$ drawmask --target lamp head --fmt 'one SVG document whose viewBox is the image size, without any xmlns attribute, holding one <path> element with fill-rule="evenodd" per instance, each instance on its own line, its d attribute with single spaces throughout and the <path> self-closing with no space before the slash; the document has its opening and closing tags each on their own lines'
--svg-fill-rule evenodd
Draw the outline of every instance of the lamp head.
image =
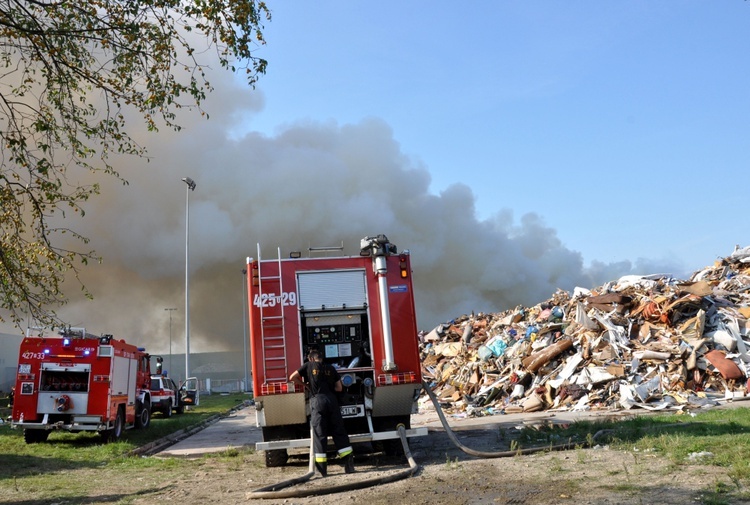
<svg viewBox="0 0 750 505">
<path fill-rule="evenodd" d="M 186 178 L 182 178 L 182 181 L 186 183 L 191 191 L 194 191 L 196 184 L 194 180 L 188 177 L 184 177 Z"/>
</svg>

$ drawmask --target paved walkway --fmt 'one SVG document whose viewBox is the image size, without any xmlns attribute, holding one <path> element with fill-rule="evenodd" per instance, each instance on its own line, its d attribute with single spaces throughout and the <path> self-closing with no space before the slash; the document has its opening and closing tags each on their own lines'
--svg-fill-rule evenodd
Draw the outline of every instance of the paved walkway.
<svg viewBox="0 0 750 505">
<path fill-rule="evenodd" d="M 159 452 L 157 456 L 188 457 L 199 457 L 205 454 L 225 451 L 232 448 L 251 447 L 262 440 L 261 428 L 256 426 L 256 412 L 254 406 L 246 406 L 209 425 L 204 429 L 174 444 Z M 653 412 L 641 409 L 610 411 L 543 411 L 531 413 L 507 414 L 499 414 L 481 417 L 466 417 L 445 415 L 449 425 L 453 431 L 492 429 L 504 429 L 526 425 L 534 425 L 542 423 L 570 423 L 578 421 L 590 421 L 619 419 L 647 415 Z M 418 414 L 411 416 L 411 428 L 427 427 L 430 434 L 426 437 L 417 437 L 419 446 L 430 446 L 434 433 L 445 431 L 435 409 L 427 408 Z M 736 401 L 723 403 L 710 408 L 729 408 L 741 406 L 750 406 L 750 401 Z"/>
<path fill-rule="evenodd" d="M 255 408 L 250 406 L 235 411 L 229 415 L 209 425 L 204 429 L 174 444 L 159 452 L 158 456 L 191 457 L 199 457 L 204 454 L 224 451 L 228 449 L 246 446 L 254 447 L 255 443 L 262 440 L 261 429 L 256 426 Z"/>
<path fill-rule="evenodd" d="M 174 444 L 159 452 L 158 456 L 185 457 L 199 457 L 205 454 L 225 451 L 233 448 L 254 447 L 256 442 L 262 441 L 262 429 L 256 426 L 256 412 L 254 406 L 248 406 L 235 411 L 228 416 L 221 418 L 204 429 Z M 452 430 L 457 431 L 489 428 L 494 429 L 545 423 L 567 423 L 584 420 L 592 421 L 596 420 L 629 417 L 647 414 L 642 409 L 629 411 L 564 411 L 558 412 L 544 411 L 532 413 L 512 414 L 500 414 L 489 416 L 464 418 L 446 415 L 447 420 Z M 444 431 L 438 415 L 433 409 L 427 409 L 412 417 L 411 424 L 412 428 L 427 427 L 431 433 Z M 420 445 L 430 442 L 420 440 Z"/>
</svg>

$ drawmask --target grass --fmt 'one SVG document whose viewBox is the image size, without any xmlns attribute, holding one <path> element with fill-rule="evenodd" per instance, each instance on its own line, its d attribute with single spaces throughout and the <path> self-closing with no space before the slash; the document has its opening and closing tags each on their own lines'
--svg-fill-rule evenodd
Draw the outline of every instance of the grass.
<svg viewBox="0 0 750 505">
<path fill-rule="evenodd" d="M 164 492 L 162 476 L 167 476 L 173 483 L 183 478 L 186 468 L 185 460 L 136 457 L 131 456 L 134 449 L 169 435 L 198 425 L 213 417 L 227 413 L 248 399 L 247 395 L 240 393 L 227 395 L 205 395 L 200 397 L 200 405 L 182 414 L 166 418 L 156 414 L 147 430 L 127 430 L 119 442 L 104 444 L 97 434 L 53 432 L 46 443 L 26 444 L 21 430 L 11 429 L 9 424 L 0 425 L 0 453 L 2 460 L 0 467 L 0 502 L 29 505 L 56 503 L 94 503 L 98 501 L 128 504 L 143 494 Z M 133 491 L 129 483 L 133 479 L 148 482 L 149 486 L 140 491 Z M 243 451 L 228 451 L 213 457 L 239 459 Z M 107 492 L 111 493 L 91 501 L 91 496 L 102 493 L 102 482 L 107 482 Z M 10 412 L 0 408 L 0 416 L 6 419 Z M 199 461 L 191 464 L 198 468 L 205 463 Z M 152 474 L 161 478 L 151 478 Z"/>
<path fill-rule="evenodd" d="M 215 416 L 226 413 L 246 400 L 248 396 L 240 393 L 229 395 L 205 395 L 200 398 L 200 405 L 180 415 L 174 415 L 169 419 L 155 413 L 147 430 L 126 430 L 119 442 L 103 444 L 98 434 L 86 433 L 51 432 L 47 443 L 28 444 L 24 442 L 22 429 L 11 429 L 9 424 L 0 425 L 0 450 L 5 464 L 0 465 L 0 481 L 57 471 L 62 469 L 97 468 L 126 459 L 131 459 L 141 465 L 150 465 L 147 458 L 128 458 L 129 454 L 137 448 L 166 436 L 200 424 Z"/>
<path fill-rule="evenodd" d="M 637 461 L 639 454 L 648 452 L 655 453 L 668 459 L 674 472 L 689 472 L 689 467 L 704 466 L 714 466 L 726 469 L 727 482 L 718 482 L 714 488 L 706 490 L 703 503 L 731 503 L 735 500 L 746 500 L 750 495 L 748 488 L 750 482 L 750 409 L 744 408 L 707 410 L 693 417 L 670 415 L 649 415 L 613 422 L 579 422 L 562 426 L 548 425 L 537 428 L 525 428 L 518 439 L 527 441 L 532 440 L 538 446 L 566 443 L 580 443 L 588 446 L 608 444 L 612 449 L 630 452 Z"/>
<path fill-rule="evenodd" d="M 52 433 L 46 443 L 26 445 L 20 430 L 11 430 L 8 424 L 0 425 L 0 453 L 3 463 L 0 467 L 0 503 L 16 503 L 22 497 L 24 505 L 55 502 L 78 503 L 77 499 L 88 495 L 102 479 L 120 474 L 139 475 L 158 474 L 184 478 L 187 464 L 184 460 L 132 457 L 133 450 L 167 435 L 201 424 L 213 416 L 224 414 L 247 399 L 246 394 L 202 396 L 200 407 L 167 419 L 158 414 L 153 417 L 151 426 L 146 430 L 127 430 L 120 442 L 102 444 L 98 436 L 90 434 Z M 648 415 L 615 422 L 579 422 L 563 426 L 549 425 L 538 428 L 525 428 L 520 438 L 511 442 L 511 450 L 521 450 L 521 440 L 530 447 L 542 447 L 565 443 L 574 443 L 577 464 L 588 464 L 587 456 L 581 447 L 599 444 L 630 453 L 636 465 L 622 467 L 626 474 L 637 469 L 642 454 L 654 453 L 669 460 L 672 472 L 688 472 L 710 466 L 723 468 L 727 477 L 704 491 L 701 500 L 702 504 L 727 504 L 750 499 L 750 409 L 746 408 L 708 410 L 693 417 L 670 415 Z M 210 467 L 213 460 L 232 461 L 236 468 L 246 464 L 247 449 L 229 449 L 193 464 L 190 468 Z M 630 478 L 615 491 L 629 493 Z M 119 503 L 126 503 L 135 498 L 122 491 Z M 447 458 L 445 468 L 453 470 L 461 466 Z M 155 480 L 153 486 L 142 492 L 162 493 Z M 552 471 L 561 471 L 553 458 Z M 0 416 L 7 417 L 7 410 L 0 409 Z"/>
</svg>

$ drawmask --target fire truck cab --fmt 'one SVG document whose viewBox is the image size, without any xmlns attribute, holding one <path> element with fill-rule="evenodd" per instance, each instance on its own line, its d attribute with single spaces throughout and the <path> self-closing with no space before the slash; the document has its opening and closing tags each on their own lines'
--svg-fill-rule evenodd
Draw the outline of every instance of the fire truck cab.
<svg viewBox="0 0 750 505">
<path fill-rule="evenodd" d="M 67 328 L 58 335 L 44 335 L 42 330 L 36 328 L 28 330 L 20 346 L 11 427 L 23 429 L 26 443 L 44 442 L 53 429 L 73 432 L 90 431 L 98 432 L 105 440 L 118 440 L 125 428 L 146 428 L 150 423 L 150 357 L 143 349 L 106 335 L 98 336 L 87 333 L 84 328 Z"/>
<path fill-rule="evenodd" d="M 338 369 L 344 388 L 338 399 L 351 442 L 384 442 L 386 446 L 399 447 L 397 427 L 403 424 L 409 437 L 427 435 L 426 429 L 410 430 L 410 415 L 417 412 L 417 401 L 422 387 L 410 256 L 408 251 L 401 252 L 382 235 L 361 239 L 359 256 L 320 257 L 302 258 L 299 252 L 282 259 L 280 249 L 276 259 L 261 260 L 258 245 L 258 259 L 247 258 L 247 272 L 251 358 L 257 422 L 262 429 L 263 442 L 256 444 L 256 449 L 265 451 L 266 467 L 286 465 L 288 448 L 309 446 L 309 394 L 289 381 L 289 376 L 302 365 L 310 350 L 319 349 L 325 361 Z M 310 248 L 311 253 L 329 252 L 334 248 Z"/>
</svg>

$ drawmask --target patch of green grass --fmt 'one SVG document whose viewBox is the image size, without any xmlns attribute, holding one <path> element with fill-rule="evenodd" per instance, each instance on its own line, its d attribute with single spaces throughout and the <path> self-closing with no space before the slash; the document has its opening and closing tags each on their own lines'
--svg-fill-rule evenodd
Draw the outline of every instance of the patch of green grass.
<svg viewBox="0 0 750 505">
<path fill-rule="evenodd" d="M 90 433 L 51 432 L 47 443 L 26 444 L 21 430 L 13 429 L 7 424 L 0 425 L 0 452 L 3 456 L 3 463 L 0 467 L 0 503 L 16 503 L 20 501 L 27 504 L 59 502 L 64 503 L 77 503 L 88 502 L 88 496 L 101 490 L 100 482 L 107 482 L 107 475 L 127 475 L 132 473 L 136 479 L 149 479 L 150 474 L 173 475 L 176 480 L 185 473 L 186 467 L 201 466 L 202 461 L 190 462 L 174 458 L 148 458 L 131 456 L 135 448 L 174 433 L 194 427 L 218 415 L 223 415 L 242 404 L 249 396 L 242 394 L 228 395 L 205 395 L 200 398 L 200 405 L 180 415 L 164 418 L 157 414 L 153 417 L 151 425 L 145 430 L 127 430 L 120 441 L 113 443 L 103 443 L 98 435 Z M 233 459 L 240 463 L 248 451 L 228 449 L 214 457 Z M 115 494 L 120 503 L 129 503 L 136 497 L 121 490 Z M 159 491 L 151 487 L 146 493 Z"/>
<path fill-rule="evenodd" d="M 158 414 L 154 416 L 148 429 L 144 430 L 126 430 L 119 441 L 112 443 L 104 443 L 98 434 L 85 432 L 81 433 L 55 432 L 50 433 L 47 443 L 26 444 L 21 429 L 11 429 L 8 424 L 0 425 L 0 452 L 3 456 L 4 464 L 0 466 L 0 480 L 42 473 L 52 473 L 66 469 L 79 468 L 95 468 L 124 459 L 132 459 L 139 464 L 149 465 L 144 458 L 129 458 L 129 454 L 136 448 L 164 437 L 199 425 L 218 415 L 222 415 L 243 403 L 248 397 L 242 393 L 232 395 L 205 395 L 200 398 L 200 405 L 180 415 L 174 415 L 170 418 L 163 418 Z"/>
<path fill-rule="evenodd" d="M 545 434 L 547 442 L 563 441 L 584 442 L 589 446 L 599 444 L 609 444 L 613 449 L 637 452 L 655 452 L 668 458 L 678 466 L 693 464 L 707 464 L 729 468 L 737 480 L 750 480 L 750 409 L 746 408 L 708 410 L 692 417 L 669 415 L 649 415 L 613 422 L 602 421 L 594 422 L 583 421 L 561 426 L 546 426 L 541 430 L 534 430 L 537 439 L 540 433 Z M 690 456 L 706 452 L 713 455 L 709 458 L 695 460 Z"/>
<path fill-rule="evenodd" d="M 582 448 L 582 447 L 578 446 L 575 450 L 576 452 L 576 459 L 579 464 L 583 464 L 587 463 L 588 459 L 587 454 Z"/>
<path fill-rule="evenodd" d="M 733 503 L 749 494 L 747 489 L 750 481 L 750 408 L 741 408 L 708 410 L 691 417 L 669 414 L 640 416 L 618 421 L 578 422 L 561 426 L 547 425 L 534 430 L 534 438 L 539 438 L 540 433 L 551 443 L 584 441 L 587 446 L 606 444 L 613 449 L 628 452 L 633 455 L 634 464 L 624 470 L 629 479 L 631 470 L 639 473 L 639 455 L 645 453 L 655 453 L 670 460 L 669 470 L 675 472 L 685 472 L 688 466 L 712 466 L 726 469 L 728 483 L 718 483 L 712 488 L 705 491 L 703 503 L 712 504 Z M 627 491 L 627 489 L 612 489 L 616 491 Z"/>
<path fill-rule="evenodd" d="M 581 491 L 581 482 L 573 480 L 562 480 L 560 481 L 555 481 L 556 486 L 560 492 L 561 495 L 565 495 L 570 496 L 577 493 Z"/>
<path fill-rule="evenodd" d="M 622 483 L 614 485 L 608 485 L 602 486 L 606 489 L 619 493 L 623 493 L 634 494 L 638 493 L 640 489 L 640 485 L 632 483 L 626 482 L 628 483 Z"/>
<path fill-rule="evenodd" d="M 734 498 L 730 495 L 734 492 L 726 483 L 721 482 L 717 482 L 712 489 L 706 490 L 701 497 L 701 503 L 704 505 L 727 505 L 733 502 Z"/>
<path fill-rule="evenodd" d="M 446 460 L 445 467 L 446 465 L 446 470 L 450 470 L 460 468 L 461 466 L 457 457 L 452 461 L 448 455 L 446 456 Z"/>
<path fill-rule="evenodd" d="M 550 472 L 554 472 L 556 473 L 564 471 L 563 467 L 562 462 L 558 457 L 554 456 L 550 459 L 550 461 L 549 468 Z"/>
</svg>

